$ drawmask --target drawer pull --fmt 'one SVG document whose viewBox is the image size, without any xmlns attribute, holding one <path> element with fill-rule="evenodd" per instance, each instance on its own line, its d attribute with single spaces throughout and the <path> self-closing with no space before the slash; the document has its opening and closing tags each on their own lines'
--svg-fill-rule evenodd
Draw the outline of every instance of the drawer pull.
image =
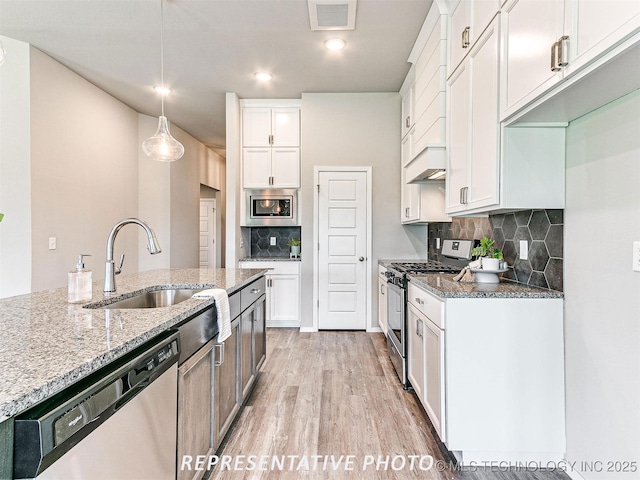
<svg viewBox="0 0 640 480">
<path fill-rule="evenodd" d="M 422 305 L 424 304 L 424 301 L 421 299 L 417 297 L 416 296 L 415 300 L 417 304 Z"/>
<path fill-rule="evenodd" d="M 220 352 L 219 360 L 215 360 L 215 351 L 214 354 L 214 365 L 217 367 L 221 366 L 224 362 L 224 343 L 218 343 L 214 345 L 214 349 L 218 348 L 219 346 Z"/>
<path fill-rule="evenodd" d="M 250 291 L 251 294 L 257 294 L 261 292 L 261 289 L 255 288 Z"/>
</svg>

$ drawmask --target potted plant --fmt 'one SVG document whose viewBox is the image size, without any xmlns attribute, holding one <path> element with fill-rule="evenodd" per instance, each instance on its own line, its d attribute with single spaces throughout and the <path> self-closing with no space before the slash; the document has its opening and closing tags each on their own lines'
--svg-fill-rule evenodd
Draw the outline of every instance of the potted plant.
<svg viewBox="0 0 640 480">
<path fill-rule="evenodd" d="M 290 246 L 290 250 L 291 254 L 295 256 L 299 256 L 300 255 L 301 247 L 301 240 L 297 238 L 290 238 L 288 242 L 288 246 Z"/>
<path fill-rule="evenodd" d="M 471 250 L 471 254 L 482 259 L 482 269 L 487 270 L 500 270 L 500 265 L 503 258 L 503 254 L 501 250 L 495 247 L 495 241 L 484 236 L 480 241 L 480 245 Z"/>
</svg>

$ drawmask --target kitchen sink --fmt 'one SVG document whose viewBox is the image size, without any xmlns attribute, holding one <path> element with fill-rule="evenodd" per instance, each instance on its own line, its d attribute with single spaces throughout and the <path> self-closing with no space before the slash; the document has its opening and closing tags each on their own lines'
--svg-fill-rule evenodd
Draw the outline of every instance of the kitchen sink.
<svg viewBox="0 0 640 480">
<path fill-rule="evenodd" d="M 141 293 L 137 295 L 120 300 L 104 305 L 95 306 L 89 305 L 85 308 L 106 309 L 130 309 L 157 308 L 166 307 L 180 303 L 191 298 L 194 294 L 204 289 L 197 289 L 179 288 L 177 289 L 162 289 Z"/>
</svg>

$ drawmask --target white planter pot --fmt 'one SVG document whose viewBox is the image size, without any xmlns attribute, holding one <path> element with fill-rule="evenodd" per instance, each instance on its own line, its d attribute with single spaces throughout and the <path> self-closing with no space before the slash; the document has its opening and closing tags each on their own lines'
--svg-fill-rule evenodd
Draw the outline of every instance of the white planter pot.
<svg viewBox="0 0 640 480">
<path fill-rule="evenodd" d="M 292 255 L 298 256 L 300 255 L 301 247 L 302 246 L 290 246 L 290 251 Z"/>
<path fill-rule="evenodd" d="M 500 260 L 496 258 L 482 257 L 482 269 L 485 270 L 489 270 L 496 271 L 500 270 L 501 262 Z"/>
</svg>

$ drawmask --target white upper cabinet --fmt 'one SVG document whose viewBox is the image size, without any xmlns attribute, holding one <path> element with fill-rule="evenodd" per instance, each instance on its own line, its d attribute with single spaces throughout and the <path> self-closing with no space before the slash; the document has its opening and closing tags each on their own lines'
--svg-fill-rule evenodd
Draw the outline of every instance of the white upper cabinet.
<svg viewBox="0 0 640 480">
<path fill-rule="evenodd" d="M 452 13 L 450 18 L 449 53 L 449 64 L 448 75 L 450 76 L 480 37 L 500 8 L 500 0 L 460 0 L 458 4 L 452 7 Z"/>
<path fill-rule="evenodd" d="M 243 170 L 243 188 L 252 189 L 285 188 L 300 188 L 300 107 L 289 107 L 247 106 L 242 108 L 242 132 L 243 156 L 242 160 Z"/>
<path fill-rule="evenodd" d="M 498 193 L 499 171 L 498 167 L 500 142 L 498 118 L 499 24 L 496 19 L 490 26 L 471 50 L 469 55 L 449 80 L 450 101 L 449 122 L 449 151 L 447 169 L 447 213 L 457 213 L 489 206 L 498 203 Z"/>
<path fill-rule="evenodd" d="M 626 48 L 636 47 L 640 42 L 640 4 L 637 0 L 550 0 L 544 1 L 508 0 L 502 9 L 502 24 L 504 52 L 502 71 L 501 120 L 505 120 L 529 105 L 561 82 L 586 69 L 615 48 L 618 55 Z M 567 109 L 559 100 L 555 102 L 559 109 L 555 121 L 570 121 L 581 114 L 604 104 L 629 90 L 634 86 L 619 91 L 620 81 L 613 76 L 613 83 L 606 88 L 612 93 L 606 98 L 596 92 L 598 100 L 593 101 L 589 90 L 571 99 Z M 583 112 L 577 103 L 582 103 L 586 106 Z M 568 83 L 564 82 L 558 88 L 562 89 Z M 569 113 L 562 115 L 562 109 Z M 569 112 L 579 112 L 573 115 Z"/>
<path fill-rule="evenodd" d="M 300 108 L 275 108 L 249 107 L 242 110 L 242 123 L 243 147 L 250 147 L 275 146 L 300 147 Z"/>
<path fill-rule="evenodd" d="M 285 147 L 255 147 L 243 149 L 243 187 L 249 189 L 278 188 L 300 188 L 300 149 Z"/>
<path fill-rule="evenodd" d="M 503 67 L 505 80 L 502 90 L 502 108 L 503 116 L 508 115 L 514 108 L 534 98 L 562 79 L 561 68 L 552 68 L 553 57 L 552 47 L 562 35 L 564 18 L 564 0 L 533 1 L 525 0 L 514 0 L 507 3 L 502 11 L 502 24 L 504 43 Z"/>
</svg>

